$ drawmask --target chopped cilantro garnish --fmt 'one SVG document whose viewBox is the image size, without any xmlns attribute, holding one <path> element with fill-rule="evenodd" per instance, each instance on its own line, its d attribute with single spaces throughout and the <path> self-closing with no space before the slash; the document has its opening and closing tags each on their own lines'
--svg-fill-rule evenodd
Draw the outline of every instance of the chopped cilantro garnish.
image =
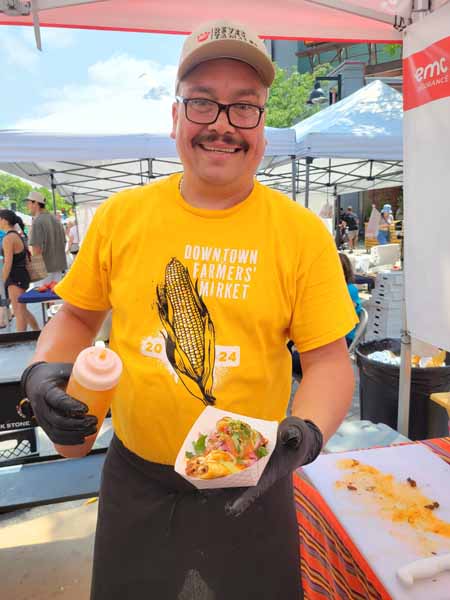
<svg viewBox="0 0 450 600">
<path fill-rule="evenodd" d="M 207 435 L 204 435 L 200 434 L 196 442 L 194 440 L 193 445 L 195 455 L 197 455 L 201 454 L 205 451 L 206 447 L 206 443 Z"/>
<path fill-rule="evenodd" d="M 185 453 L 185 457 L 188 459 L 190 459 L 194 457 L 195 455 L 191 452 L 186 451 Z"/>
<path fill-rule="evenodd" d="M 256 453 L 258 459 L 263 457 L 267 455 L 268 453 L 268 451 L 266 447 L 265 446 L 261 446 L 257 448 Z"/>
</svg>

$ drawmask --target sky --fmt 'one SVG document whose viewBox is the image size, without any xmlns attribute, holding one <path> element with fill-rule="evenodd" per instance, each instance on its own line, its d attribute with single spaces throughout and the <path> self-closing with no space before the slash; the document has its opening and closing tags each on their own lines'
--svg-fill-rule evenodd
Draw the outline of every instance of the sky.
<svg viewBox="0 0 450 600">
<path fill-rule="evenodd" d="M 170 133 L 176 66 L 185 36 L 50 28 L 41 28 L 43 52 L 36 50 L 33 28 L 21 26 L 0 26 L 0 129 L 25 129 L 87 133 L 115 133 L 138 132 Z"/>
</svg>

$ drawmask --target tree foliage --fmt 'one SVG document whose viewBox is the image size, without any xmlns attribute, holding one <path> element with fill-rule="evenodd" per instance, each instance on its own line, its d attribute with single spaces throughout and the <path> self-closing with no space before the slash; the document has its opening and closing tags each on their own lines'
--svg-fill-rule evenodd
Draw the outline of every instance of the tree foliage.
<svg viewBox="0 0 450 600">
<path fill-rule="evenodd" d="M 397 58 L 401 58 L 402 52 L 402 45 L 399 43 L 389 43 L 391 44 L 386 44 L 384 45 L 384 49 L 387 55 L 394 59 L 394 58 L 399 59 Z"/>
<path fill-rule="evenodd" d="M 17 177 L 4 173 L 0 172 L 0 208 L 10 208 L 15 205 L 16 210 L 27 213 L 25 200 L 29 192 L 33 189 L 44 195 L 47 201 L 46 205 L 50 212 L 53 208 L 52 192 L 48 189 L 43 187 L 35 187 L 23 180 Z M 55 197 L 57 210 L 60 210 L 67 215 L 71 213 L 71 205 L 56 192 Z"/>
<path fill-rule="evenodd" d="M 276 74 L 275 79 L 270 91 L 270 95 L 267 104 L 267 112 L 266 125 L 273 127 L 289 127 L 320 110 L 319 106 L 310 105 L 306 104 L 310 93 L 314 86 L 315 78 L 319 76 L 325 76 L 331 69 L 330 64 L 324 64 L 316 67 L 312 73 L 299 73 L 296 71 L 287 71 L 276 66 Z"/>
</svg>

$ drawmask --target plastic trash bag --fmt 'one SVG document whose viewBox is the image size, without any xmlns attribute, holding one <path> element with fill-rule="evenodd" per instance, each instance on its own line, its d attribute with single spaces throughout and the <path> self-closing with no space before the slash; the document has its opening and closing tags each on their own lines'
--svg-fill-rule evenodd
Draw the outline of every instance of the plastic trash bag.
<svg viewBox="0 0 450 600">
<path fill-rule="evenodd" d="M 381 217 L 381 214 L 374 205 L 372 209 L 367 226 L 366 233 L 366 237 L 372 239 L 377 239 L 378 234 L 379 230 L 379 226 Z"/>
</svg>

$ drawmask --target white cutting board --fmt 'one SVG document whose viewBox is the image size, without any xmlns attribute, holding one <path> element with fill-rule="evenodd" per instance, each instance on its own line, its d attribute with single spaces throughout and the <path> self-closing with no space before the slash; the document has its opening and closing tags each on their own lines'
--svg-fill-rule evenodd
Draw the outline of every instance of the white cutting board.
<svg viewBox="0 0 450 600">
<path fill-rule="evenodd" d="M 314 463 L 303 468 L 306 473 L 332 510 L 394 600 L 450 600 L 450 570 L 432 578 L 418 581 L 411 587 L 406 587 L 397 579 L 396 572 L 399 567 L 415 560 L 429 556 L 430 547 L 439 554 L 450 553 L 450 539 L 430 534 L 417 532 L 406 524 L 394 523 L 382 518 L 368 503 L 358 497 L 357 493 L 335 488 L 335 482 L 343 478 L 347 472 L 337 467 L 338 461 L 347 458 L 354 458 L 363 463 L 369 464 L 387 474 L 393 474 L 398 480 L 404 481 L 409 477 L 415 480 L 420 491 L 431 499 L 439 502 L 440 506 L 435 515 L 445 521 L 450 522 L 450 467 L 430 450 L 419 444 L 326 454 L 318 457 Z"/>
</svg>

